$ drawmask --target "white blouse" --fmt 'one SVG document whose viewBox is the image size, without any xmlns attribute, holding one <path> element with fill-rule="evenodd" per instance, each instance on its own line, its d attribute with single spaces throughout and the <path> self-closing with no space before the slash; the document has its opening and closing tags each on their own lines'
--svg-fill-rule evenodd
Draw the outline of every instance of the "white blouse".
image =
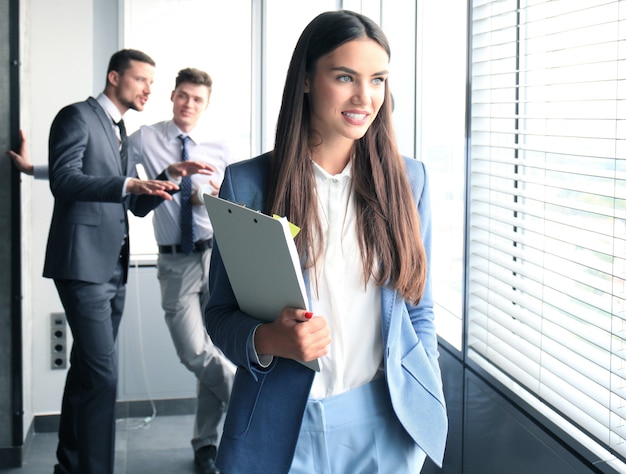
<svg viewBox="0 0 626 474">
<path fill-rule="evenodd" d="M 331 397 L 368 383 L 382 374 L 383 355 L 381 322 L 380 289 L 371 277 L 364 283 L 360 251 L 357 238 L 356 215 L 352 190 L 351 163 L 339 174 L 332 176 L 313 162 L 317 189 L 318 212 L 320 216 L 324 245 L 316 267 L 309 272 L 310 277 L 312 310 L 316 316 L 327 317 L 332 341 L 327 355 L 320 359 L 321 371 L 315 375 L 310 397 L 316 399 Z"/>
</svg>

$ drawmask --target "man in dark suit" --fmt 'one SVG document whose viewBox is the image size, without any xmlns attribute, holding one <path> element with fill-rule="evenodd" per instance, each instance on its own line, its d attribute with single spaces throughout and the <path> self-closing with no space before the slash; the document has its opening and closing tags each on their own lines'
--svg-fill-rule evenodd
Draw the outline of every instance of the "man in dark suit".
<svg viewBox="0 0 626 474">
<path fill-rule="evenodd" d="M 142 111 L 151 91 L 155 64 L 149 56 L 137 50 L 121 50 L 112 56 L 109 64 L 105 89 L 98 97 L 67 106 L 60 111 L 52 123 L 49 140 L 49 171 L 50 187 L 55 199 L 43 275 L 54 279 L 74 340 L 63 397 L 55 473 L 112 474 L 114 469 L 115 437 L 115 408 L 117 385 L 117 364 L 115 352 L 115 341 L 123 310 L 129 255 L 127 210 L 143 217 L 178 189 L 164 174 L 155 180 L 140 180 L 136 178 L 135 163 L 128 159 L 126 137 L 122 116 L 129 109 Z"/>
</svg>

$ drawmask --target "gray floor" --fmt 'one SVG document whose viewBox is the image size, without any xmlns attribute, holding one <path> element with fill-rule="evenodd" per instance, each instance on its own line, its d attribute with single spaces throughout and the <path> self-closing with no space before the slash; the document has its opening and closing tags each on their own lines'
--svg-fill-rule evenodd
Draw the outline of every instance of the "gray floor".
<svg viewBox="0 0 626 474">
<path fill-rule="evenodd" d="M 176 474 L 194 473 L 193 454 L 190 443 L 193 429 L 193 415 L 157 416 L 145 424 L 142 418 L 129 418 L 119 419 L 117 423 L 115 474 L 155 474 L 159 473 Z M 23 466 L 19 468 L 0 470 L 1 474 L 52 474 L 54 465 L 57 436 L 55 432 L 33 433 L 26 449 Z"/>
</svg>

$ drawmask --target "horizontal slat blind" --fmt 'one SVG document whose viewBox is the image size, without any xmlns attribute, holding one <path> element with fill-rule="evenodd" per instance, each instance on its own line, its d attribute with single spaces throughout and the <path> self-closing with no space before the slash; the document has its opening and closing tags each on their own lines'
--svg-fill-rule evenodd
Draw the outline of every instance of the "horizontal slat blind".
<svg viewBox="0 0 626 474">
<path fill-rule="evenodd" d="M 474 0 L 472 11 L 469 256 L 468 356 L 523 385 L 540 400 L 623 461 L 626 456 L 626 0 Z"/>
</svg>

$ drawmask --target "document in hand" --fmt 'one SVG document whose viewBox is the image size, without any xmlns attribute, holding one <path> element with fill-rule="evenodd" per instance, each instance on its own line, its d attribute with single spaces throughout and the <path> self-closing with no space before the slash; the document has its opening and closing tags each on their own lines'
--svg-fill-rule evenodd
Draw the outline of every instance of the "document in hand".
<svg viewBox="0 0 626 474">
<path fill-rule="evenodd" d="M 235 296 L 241 310 L 253 317 L 269 322 L 274 321 L 285 307 L 290 307 L 308 310 L 308 301 L 299 259 L 289 223 L 286 218 L 275 218 L 209 194 L 202 194 L 213 227 L 215 239 Z M 318 360 L 303 364 L 319 372 Z"/>
</svg>

